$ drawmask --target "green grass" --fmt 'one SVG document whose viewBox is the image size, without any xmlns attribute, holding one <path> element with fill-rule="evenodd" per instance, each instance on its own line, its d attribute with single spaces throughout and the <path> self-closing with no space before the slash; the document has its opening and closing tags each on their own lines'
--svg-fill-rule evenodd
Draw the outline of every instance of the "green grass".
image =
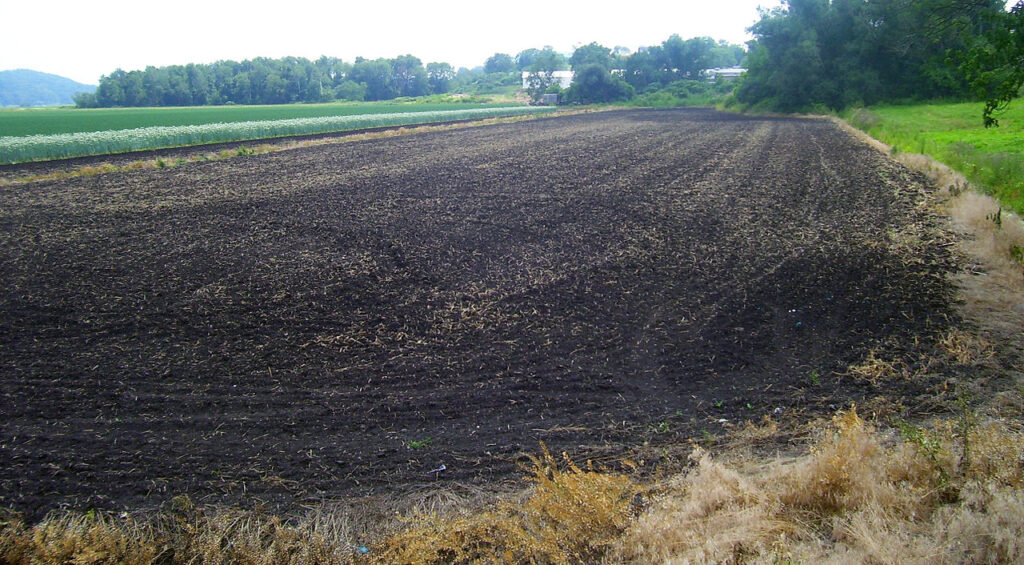
<svg viewBox="0 0 1024 565">
<path fill-rule="evenodd" d="M 735 84 L 730 82 L 714 83 L 692 80 L 681 80 L 669 84 L 663 87 L 638 94 L 635 98 L 626 104 L 630 106 L 664 108 L 694 106 L 712 106 L 724 102 L 731 92 Z"/>
<path fill-rule="evenodd" d="M 933 104 L 877 107 L 848 111 L 843 116 L 848 122 L 880 140 L 894 147 L 896 151 L 926 154 L 956 169 L 1000 200 L 1004 206 L 1024 215 L 1024 101 L 1014 101 L 1007 110 L 997 116 L 1001 127 L 985 129 L 982 120 L 982 103 Z"/>
<path fill-rule="evenodd" d="M 180 126 L 238 122 L 374 114 L 471 109 L 489 107 L 494 104 L 446 102 L 433 102 L 423 103 L 414 100 L 397 102 L 338 103 L 247 106 L 241 105 L 191 107 L 82 109 L 74 108 L 53 108 L 7 109 L 0 110 L 0 137 L 91 132 L 161 126 Z"/>
</svg>

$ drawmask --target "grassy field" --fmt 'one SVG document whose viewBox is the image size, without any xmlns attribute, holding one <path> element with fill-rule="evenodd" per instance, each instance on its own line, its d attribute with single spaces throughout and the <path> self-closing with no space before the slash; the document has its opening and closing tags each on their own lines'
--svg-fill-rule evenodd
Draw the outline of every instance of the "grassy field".
<svg viewBox="0 0 1024 565">
<path fill-rule="evenodd" d="M 56 108 L 8 109 L 0 110 L 0 137 L 90 132 L 160 126 L 181 126 L 250 121 L 261 121 L 373 114 L 474 109 L 493 106 L 493 104 L 471 104 L 455 102 L 438 103 L 389 102 L 306 104 L 248 106 L 240 105 L 191 107 L 144 108 L 106 108 L 98 109 Z"/>
<path fill-rule="evenodd" d="M 998 116 L 1000 127 L 987 129 L 982 126 L 982 103 L 934 104 L 881 107 L 853 110 L 842 116 L 852 124 L 893 147 L 895 151 L 926 154 L 951 166 L 999 199 L 1005 207 L 1020 214 L 1024 213 L 1024 104 L 1016 102 Z"/>
</svg>

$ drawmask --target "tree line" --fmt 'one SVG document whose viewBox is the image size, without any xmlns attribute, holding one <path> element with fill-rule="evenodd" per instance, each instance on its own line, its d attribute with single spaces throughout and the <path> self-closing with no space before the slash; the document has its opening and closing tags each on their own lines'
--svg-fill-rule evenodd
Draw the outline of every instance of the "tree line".
<svg viewBox="0 0 1024 565">
<path fill-rule="evenodd" d="M 699 37 L 684 40 L 675 33 L 659 45 L 639 48 L 634 54 L 622 47 L 608 48 L 597 43 L 593 43 L 576 48 L 571 57 L 565 60 L 560 68 L 571 68 L 575 74 L 572 86 L 563 94 L 551 78 L 551 71 L 558 70 L 554 66 L 535 63 L 523 69 L 528 73 L 528 91 L 535 100 L 541 94 L 551 92 L 562 93 L 567 101 L 582 103 L 630 100 L 635 94 L 655 91 L 681 80 L 701 80 L 708 69 L 732 67 L 742 64 L 746 57 L 745 47 L 706 37 Z"/>
<path fill-rule="evenodd" d="M 552 90 L 554 71 L 566 70 L 584 71 L 579 88 L 574 93 L 577 100 L 611 101 L 629 98 L 636 91 L 655 88 L 681 78 L 696 78 L 704 69 L 739 64 L 745 55 L 745 48 L 706 38 L 683 39 L 674 35 L 660 45 L 644 47 L 633 53 L 623 47 L 607 48 L 594 43 L 577 48 L 569 58 L 549 47 L 526 49 L 515 55 L 496 53 L 477 68 L 455 70 L 449 63 L 437 62 L 425 64 L 413 55 L 373 59 L 357 58 L 352 64 L 326 55 L 314 61 L 299 57 L 271 58 L 146 68 L 140 71 L 117 70 L 102 77 L 95 92 L 76 96 L 76 104 L 81 107 L 117 107 L 308 103 L 338 100 L 382 100 L 452 92 L 485 93 L 520 87 L 523 71 L 535 77 L 534 94 Z"/>
<path fill-rule="evenodd" d="M 194 64 L 147 68 L 141 71 L 124 71 L 120 69 L 102 77 L 94 93 L 81 95 L 75 100 L 79 107 L 150 106 L 178 106 L 236 104 L 279 104 L 303 102 L 324 102 L 338 99 L 355 100 L 381 100 L 404 96 L 416 96 L 447 92 L 456 72 L 448 63 L 430 63 L 425 65 L 411 54 L 390 59 L 370 60 L 359 58 L 353 63 L 347 63 L 337 58 L 323 56 L 314 61 L 299 57 L 287 57 L 279 59 L 261 58 L 242 61 L 221 61 L 210 64 Z"/>
</svg>

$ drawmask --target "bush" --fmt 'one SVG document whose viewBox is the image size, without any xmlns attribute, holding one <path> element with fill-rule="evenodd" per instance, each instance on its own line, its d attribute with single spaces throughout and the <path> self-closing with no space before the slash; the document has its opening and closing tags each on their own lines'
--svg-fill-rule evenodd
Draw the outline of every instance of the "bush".
<svg viewBox="0 0 1024 565">
<path fill-rule="evenodd" d="M 719 82 L 713 83 L 699 80 L 685 79 L 662 85 L 656 85 L 647 88 L 643 94 L 633 99 L 630 105 L 645 107 L 708 106 L 723 102 L 731 96 L 735 83 L 725 82 Z"/>
<path fill-rule="evenodd" d="M 334 93 L 337 99 L 356 101 L 363 101 L 366 96 L 367 88 L 365 84 L 356 82 L 351 80 L 345 80 L 336 87 Z"/>
<path fill-rule="evenodd" d="M 591 103 L 605 103 L 629 100 L 635 96 L 635 90 L 622 79 L 606 70 L 601 65 L 592 64 L 584 66 L 575 73 L 572 84 L 566 94 L 568 101 L 586 104 Z"/>
</svg>

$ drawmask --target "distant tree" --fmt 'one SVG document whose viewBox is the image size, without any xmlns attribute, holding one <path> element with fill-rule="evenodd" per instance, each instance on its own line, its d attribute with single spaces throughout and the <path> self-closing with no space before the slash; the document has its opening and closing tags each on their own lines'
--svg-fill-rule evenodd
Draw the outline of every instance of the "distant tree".
<svg viewBox="0 0 1024 565">
<path fill-rule="evenodd" d="M 572 69 L 576 70 L 588 65 L 598 65 L 608 71 L 612 70 L 613 57 L 610 49 L 600 45 L 595 42 L 590 43 L 590 44 L 577 48 L 569 60 Z"/>
<path fill-rule="evenodd" d="M 119 76 L 121 88 L 124 94 L 123 106 L 136 107 L 145 105 L 148 97 L 143 82 L 143 73 L 139 71 L 132 71 Z"/>
<path fill-rule="evenodd" d="M 393 73 L 390 61 L 386 59 L 367 60 L 357 59 L 350 74 L 352 80 L 363 84 L 366 90 L 366 100 L 385 100 L 393 98 L 399 95 L 394 86 L 394 82 L 392 78 Z"/>
<path fill-rule="evenodd" d="M 454 81 L 454 89 L 459 90 L 463 89 L 479 77 L 485 75 L 482 65 L 474 68 L 461 67 L 456 71 Z"/>
<path fill-rule="evenodd" d="M 192 92 L 188 80 L 185 68 L 181 66 L 172 66 L 167 69 L 167 87 L 161 105 L 174 106 L 188 106 L 193 104 Z"/>
<path fill-rule="evenodd" d="M 142 104 L 146 106 L 157 106 L 168 105 L 166 101 L 166 97 L 170 88 L 169 79 L 169 75 L 166 67 L 161 67 L 147 66 L 143 74 L 143 88 L 146 94 L 146 97 Z"/>
<path fill-rule="evenodd" d="M 515 72 L 516 66 L 511 56 L 503 53 L 496 53 L 488 58 L 484 65 L 484 71 L 489 74 L 492 73 L 508 73 Z"/>
<path fill-rule="evenodd" d="M 624 67 L 624 78 L 626 82 L 638 90 L 643 90 L 649 87 L 656 87 L 671 81 L 670 75 L 662 47 L 657 46 L 642 48 L 625 59 Z"/>
<path fill-rule="evenodd" d="M 73 100 L 77 108 L 95 108 L 99 106 L 95 92 L 80 92 L 73 95 Z"/>
<path fill-rule="evenodd" d="M 540 54 L 540 50 L 535 48 L 532 48 L 521 51 L 515 58 L 516 69 L 520 71 L 526 71 L 532 66 L 538 54 Z"/>
<path fill-rule="evenodd" d="M 355 101 L 362 101 L 366 99 L 367 93 L 367 88 L 365 84 L 356 82 L 352 80 L 342 80 L 334 89 L 334 93 L 337 99 Z"/>
<path fill-rule="evenodd" d="M 531 72 L 537 72 L 552 73 L 555 71 L 570 69 L 568 59 L 562 54 L 555 52 L 551 46 L 546 46 L 536 54 L 531 64 L 527 70 Z"/>
<path fill-rule="evenodd" d="M 428 63 L 426 67 L 427 78 L 431 92 L 435 94 L 442 94 L 450 91 L 452 82 L 455 78 L 456 74 L 452 66 L 447 63 Z"/>
<path fill-rule="evenodd" d="M 333 86 L 345 78 L 346 73 L 351 67 L 339 59 L 334 57 L 322 56 L 314 62 L 313 65 L 320 78 L 328 85 Z"/>
<path fill-rule="evenodd" d="M 276 71 L 272 70 L 266 76 L 263 83 L 263 88 L 261 98 L 261 103 L 280 104 L 290 102 L 288 92 L 288 85 L 285 81 Z"/>
<path fill-rule="evenodd" d="M 632 50 L 623 46 L 615 46 L 611 52 L 611 68 L 620 70 L 624 68 L 626 59 L 632 54 Z"/>
<path fill-rule="evenodd" d="M 525 80 L 525 91 L 533 103 L 538 103 L 544 94 L 548 92 L 551 87 L 556 85 L 553 72 L 535 71 L 530 71 Z"/>
<path fill-rule="evenodd" d="M 554 72 L 568 69 L 569 64 L 567 59 L 562 55 L 554 51 L 552 47 L 548 46 L 532 55 L 532 62 L 527 70 L 526 85 L 525 90 L 535 104 L 555 83 Z"/>
<path fill-rule="evenodd" d="M 592 63 L 576 68 L 572 83 L 566 94 L 569 101 L 583 103 L 605 103 L 630 99 L 634 96 L 635 90 L 621 78 L 613 74 L 601 64 Z"/>
<path fill-rule="evenodd" d="M 704 70 L 715 67 L 711 61 L 711 52 L 718 45 L 713 39 L 706 37 L 701 37 L 684 40 L 677 35 L 673 35 L 668 39 L 662 45 L 668 69 L 679 79 L 689 78 L 694 79 L 699 78 Z"/>
<path fill-rule="evenodd" d="M 190 64 L 185 67 L 187 86 L 190 92 L 191 103 L 197 105 L 205 105 L 209 103 L 211 95 L 210 86 L 208 75 L 209 71 L 209 67 L 201 65 Z"/>
<path fill-rule="evenodd" d="M 397 95 L 412 97 L 425 95 L 429 93 L 429 85 L 426 71 L 420 59 L 411 55 L 405 55 L 396 58 L 391 61 L 393 88 Z"/>
<path fill-rule="evenodd" d="M 124 85 L 124 78 L 127 73 L 119 68 L 109 75 L 102 76 L 96 91 L 96 99 L 99 106 L 104 107 L 110 107 L 125 106 Z"/>
</svg>

